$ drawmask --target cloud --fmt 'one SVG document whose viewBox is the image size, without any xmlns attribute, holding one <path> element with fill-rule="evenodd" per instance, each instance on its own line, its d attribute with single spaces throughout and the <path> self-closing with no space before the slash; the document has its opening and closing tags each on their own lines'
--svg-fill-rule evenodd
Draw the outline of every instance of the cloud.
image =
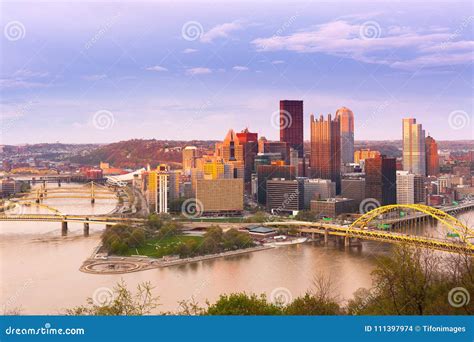
<svg viewBox="0 0 474 342">
<path fill-rule="evenodd" d="M 168 69 L 164 67 L 157 65 L 156 66 L 148 67 L 145 69 L 150 71 L 161 72 L 168 71 Z"/>
<path fill-rule="evenodd" d="M 47 72 L 34 71 L 27 69 L 18 69 L 13 75 L 14 77 L 21 78 L 41 78 L 46 77 L 50 74 Z"/>
<path fill-rule="evenodd" d="M 340 57 L 349 58 L 366 63 L 386 64 L 393 68 L 408 68 L 431 67 L 471 63 L 474 41 L 456 40 L 458 36 L 449 33 L 448 29 L 439 27 L 422 30 L 415 30 L 408 27 L 392 26 L 384 29 L 376 21 L 369 21 L 362 23 L 353 23 L 343 20 L 337 20 L 284 36 L 275 36 L 264 38 L 258 38 L 252 41 L 258 51 L 291 51 L 299 53 L 323 53 Z M 410 51 L 410 56 L 404 60 L 399 57 L 404 55 L 403 50 Z M 401 54 L 390 54 L 394 49 L 401 50 Z M 453 56 L 447 53 L 451 51 L 457 51 Z M 384 57 L 388 55 L 392 57 Z"/>
<path fill-rule="evenodd" d="M 270 62 L 275 65 L 279 64 L 283 64 L 286 62 L 282 60 L 273 60 L 275 61 Z"/>
<path fill-rule="evenodd" d="M 92 75 L 86 75 L 81 78 L 88 81 L 96 81 L 101 80 L 107 78 L 107 75 L 103 74 L 96 74 Z"/>
<path fill-rule="evenodd" d="M 242 25 L 238 22 L 234 21 L 235 22 L 221 24 L 216 26 L 212 28 L 201 36 L 200 41 L 206 43 L 210 43 L 214 41 L 215 39 L 220 38 L 227 38 L 231 32 L 242 29 Z"/>
<path fill-rule="evenodd" d="M 245 71 L 249 70 L 249 68 L 245 66 L 243 66 L 237 65 L 232 68 L 232 69 L 236 71 Z"/>
<path fill-rule="evenodd" d="M 208 68 L 201 67 L 197 67 L 195 68 L 190 68 L 186 70 L 186 74 L 189 75 L 197 75 L 208 74 L 212 73 L 212 70 Z"/>
<path fill-rule="evenodd" d="M 194 53 L 198 51 L 197 49 L 187 48 L 188 49 L 184 49 L 182 52 L 186 54 Z"/>
</svg>

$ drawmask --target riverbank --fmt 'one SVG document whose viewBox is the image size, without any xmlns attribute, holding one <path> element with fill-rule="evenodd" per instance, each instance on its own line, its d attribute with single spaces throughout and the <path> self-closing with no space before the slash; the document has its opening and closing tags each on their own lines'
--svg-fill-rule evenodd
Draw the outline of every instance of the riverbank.
<svg viewBox="0 0 474 342">
<path fill-rule="evenodd" d="M 275 247 L 271 246 L 261 246 L 253 247 L 220 253 L 204 255 L 187 258 L 171 259 L 165 258 L 157 259 L 144 256 L 132 256 L 128 257 L 114 256 L 105 256 L 99 252 L 102 246 L 98 246 L 90 257 L 83 264 L 79 269 L 82 272 L 92 274 L 120 274 L 143 271 L 151 269 L 169 267 L 213 259 L 244 254 L 271 249 Z"/>
</svg>

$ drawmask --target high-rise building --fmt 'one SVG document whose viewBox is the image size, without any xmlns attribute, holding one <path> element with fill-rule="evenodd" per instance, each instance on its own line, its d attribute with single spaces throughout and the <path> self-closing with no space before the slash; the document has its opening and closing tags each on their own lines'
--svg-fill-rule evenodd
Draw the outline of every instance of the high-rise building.
<svg viewBox="0 0 474 342">
<path fill-rule="evenodd" d="M 421 124 L 417 124 L 415 118 L 405 118 L 403 121 L 403 170 L 420 175 L 425 175 L 426 173 L 425 139 L 425 132 L 423 129 Z"/>
<path fill-rule="evenodd" d="M 424 203 L 426 195 L 423 175 L 416 175 L 407 171 L 397 171 L 396 176 L 397 202 L 399 204 L 409 204 Z"/>
<path fill-rule="evenodd" d="M 168 181 L 169 173 L 167 165 L 161 164 L 155 169 L 157 170 L 152 170 L 142 173 L 143 180 L 142 184 L 144 192 L 147 198 L 148 204 L 153 212 L 160 213 L 168 213 L 168 194 L 170 190 Z"/>
<path fill-rule="evenodd" d="M 243 178 L 238 179 L 198 179 L 196 189 L 196 198 L 202 206 L 202 215 L 238 215 L 242 213 L 243 209 L 243 193 L 244 187 Z"/>
<path fill-rule="evenodd" d="M 304 147 L 303 142 L 304 138 L 303 121 L 303 101 L 297 100 L 280 100 L 280 141 L 285 142 L 294 149 L 298 151 L 298 155 L 301 159 L 304 155 Z"/>
<path fill-rule="evenodd" d="M 274 178 L 281 179 L 292 180 L 296 179 L 296 171 L 294 166 L 286 165 L 257 165 L 257 199 L 260 204 L 266 204 L 267 181 Z"/>
<path fill-rule="evenodd" d="M 432 137 L 428 135 L 425 140 L 426 158 L 426 176 L 437 176 L 439 173 L 439 162 L 438 147 L 436 141 Z"/>
<path fill-rule="evenodd" d="M 342 163 L 354 163 L 354 115 L 352 111 L 346 107 L 342 107 L 336 111 L 336 117 L 339 121 L 340 126 L 341 142 L 341 157 Z"/>
<path fill-rule="evenodd" d="M 191 169 L 195 167 L 195 161 L 197 157 L 197 148 L 194 146 L 186 146 L 182 151 L 182 164 L 184 172 L 189 175 L 191 171 Z"/>
<path fill-rule="evenodd" d="M 250 181 L 252 172 L 254 172 L 254 163 L 255 157 L 258 152 L 258 133 L 253 133 L 249 132 L 248 127 L 241 132 L 236 134 L 239 141 L 243 146 L 244 162 L 244 179 L 246 183 Z"/>
<path fill-rule="evenodd" d="M 375 158 L 370 158 L 365 160 L 366 188 L 365 194 L 367 198 L 373 198 L 379 201 L 381 205 L 396 204 L 396 158 L 387 158 L 383 155 Z"/>
<path fill-rule="evenodd" d="M 321 114 L 320 119 L 314 119 L 314 115 L 311 115 L 310 123 L 311 125 L 311 150 L 310 159 L 311 177 L 314 178 L 329 179 L 336 183 L 336 194 L 340 193 L 341 154 L 340 147 L 341 140 L 340 135 L 340 125 L 338 119 L 332 120 L 329 113 L 327 121 Z"/>
<path fill-rule="evenodd" d="M 227 134 L 223 142 L 216 144 L 216 156 L 222 157 L 226 162 L 231 161 L 242 161 L 243 163 L 244 157 L 243 146 L 240 142 L 238 138 L 233 129 L 230 129 Z"/>
</svg>

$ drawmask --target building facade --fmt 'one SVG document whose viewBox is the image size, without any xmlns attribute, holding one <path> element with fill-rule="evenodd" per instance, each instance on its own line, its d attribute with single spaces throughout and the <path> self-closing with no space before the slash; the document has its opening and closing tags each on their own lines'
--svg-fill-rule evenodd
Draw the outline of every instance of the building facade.
<svg viewBox="0 0 474 342">
<path fill-rule="evenodd" d="M 290 214 L 295 215 L 300 210 L 304 209 L 304 195 L 303 182 L 299 180 L 272 179 L 267 181 L 266 202 L 267 211 L 277 215 L 284 214 Z"/>
<path fill-rule="evenodd" d="M 265 205 L 267 196 L 267 181 L 275 178 L 279 179 L 292 180 L 296 179 L 296 172 L 295 167 L 288 165 L 259 165 L 257 168 L 257 200 L 259 204 Z"/>
<path fill-rule="evenodd" d="M 397 199 L 396 198 L 396 158 L 387 158 L 383 155 L 376 158 L 370 158 L 365 160 L 366 188 L 365 194 L 367 198 L 373 198 L 380 202 L 381 205 L 395 204 Z"/>
<path fill-rule="evenodd" d="M 336 111 L 336 117 L 338 120 L 340 125 L 341 145 L 341 161 L 345 164 L 354 162 L 354 115 L 352 111 L 346 107 L 342 107 Z"/>
<path fill-rule="evenodd" d="M 425 132 L 423 129 L 421 124 L 416 123 L 416 119 L 412 118 L 406 118 L 402 120 L 403 142 L 403 170 L 420 175 L 426 175 L 426 161 L 425 138 Z"/>
<path fill-rule="evenodd" d="M 200 203 L 203 215 L 240 215 L 243 210 L 243 198 L 244 184 L 242 178 L 236 178 L 234 179 L 198 179 L 196 186 L 196 198 Z"/>
<path fill-rule="evenodd" d="M 438 146 L 436 141 L 432 137 L 428 135 L 425 140 L 426 158 L 426 176 L 438 176 L 439 174 L 439 161 Z"/>
<path fill-rule="evenodd" d="M 329 113 L 327 120 L 321 115 L 319 119 L 315 119 L 313 115 L 311 115 L 310 124 L 311 122 L 311 151 L 310 158 L 311 178 L 329 179 L 336 183 L 336 194 L 340 194 L 341 164 L 341 152 L 340 145 L 341 141 L 340 132 L 340 125 L 338 119 L 332 120 Z"/>
<path fill-rule="evenodd" d="M 303 143 L 304 138 L 303 117 L 303 101 L 295 100 L 280 100 L 280 141 L 285 142 L 292 148 L 298 151 L 298 155 L 301 159 L 304 155 L 304 147 Z"/>
</svg>

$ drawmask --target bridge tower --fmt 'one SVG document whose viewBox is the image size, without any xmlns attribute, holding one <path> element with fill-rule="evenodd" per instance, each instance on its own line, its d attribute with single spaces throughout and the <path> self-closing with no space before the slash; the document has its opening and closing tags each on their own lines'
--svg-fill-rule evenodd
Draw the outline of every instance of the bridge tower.
<svg viewBox="0 0 474 342">
<path fill-rule="evenodd" d="M 92 180 L 91 185 L 91 204 L 94 204 L 95 202 L 95 194 L 94 187 L 94 183 Z"/>
<path fill-rule="evenodd" d="M 89 222 L 84 222 L 84 226 L 83 233 L 84 237 L 88 237 L 89 235 Z M 87 217 L 84 219 L 87 221 L 89 221 L 89 218 Z"/>
</svg>

